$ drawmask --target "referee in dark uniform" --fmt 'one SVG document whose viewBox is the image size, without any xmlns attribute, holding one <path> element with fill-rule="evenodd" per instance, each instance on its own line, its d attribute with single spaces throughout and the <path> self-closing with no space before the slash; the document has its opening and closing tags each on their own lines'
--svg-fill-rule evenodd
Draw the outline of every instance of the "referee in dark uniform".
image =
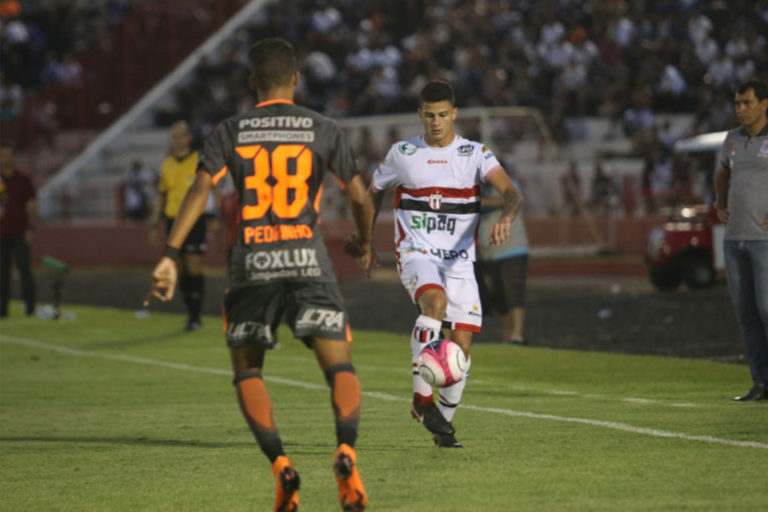
<svg viewBox="0 0 768 512">
<path fill-rule="evenodd" d="M 768 114 L 768 85 L 757 81 L 748 81 L 738 87 L 735 96 L 735 112 L 742 126 L 729 131 L 722 147 L 722 159 L 715 175 L 716 208 L 718 216 L 726 226 L 724 245 L 726 275 L 734 309 L 746 349 L 753 385 L 749 392 L 733 399 L 739 402 L 768 399 Z"/>
</svg>

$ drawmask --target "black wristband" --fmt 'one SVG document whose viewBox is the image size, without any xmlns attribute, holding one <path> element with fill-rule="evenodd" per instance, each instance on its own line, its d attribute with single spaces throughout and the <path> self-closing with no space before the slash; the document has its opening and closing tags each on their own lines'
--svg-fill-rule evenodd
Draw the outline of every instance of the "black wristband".
<svg viewBox="0 0 768 512">
<path fill-rule="evenodd" d="M 167 244 L 163 252 L 163 256 L 168 257 L 172 259 L 176 259 L 179 256 L 180 250 L 179 248 L 175 248 L 168 245 Z"/>
</svg>

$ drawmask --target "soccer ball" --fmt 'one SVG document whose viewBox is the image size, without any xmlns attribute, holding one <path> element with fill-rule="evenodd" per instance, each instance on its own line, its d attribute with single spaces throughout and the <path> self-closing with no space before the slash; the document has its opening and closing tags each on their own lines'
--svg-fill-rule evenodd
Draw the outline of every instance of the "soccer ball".
<svg viewBox="0 0 768 512">
<path fill-rule="evenodd" d="M 439 339 L 426 345 L 419 354 L 417 361 L 417 368 L 422 378 L 430 385 L 441 387 L 449 386 L 458 382 L 462 379 L 467 368 L 467 362 L 463 351 L 460 346 L 451 340 Z"/>
</svg>

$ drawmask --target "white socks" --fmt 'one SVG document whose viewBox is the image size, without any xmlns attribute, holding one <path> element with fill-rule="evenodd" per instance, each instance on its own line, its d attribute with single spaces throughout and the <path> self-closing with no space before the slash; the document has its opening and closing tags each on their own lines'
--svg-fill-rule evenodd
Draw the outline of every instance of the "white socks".
<svg viewBox="0 0 768 512">
<path fill-rule="evenodd" d="M 414 393 L 429 398 L 432 394 L 432 387 L 422 379 L 416 367 L 418 356 L 425 345 L 439 338 L 442 322 L 433 318 L 421 314 L 416 320 L 414 328 L 410 339 L 412 356 L 413 386 Z"/>
<path fill-rule="evenodd" d="M 440 337 L 442 322 L 425 315 L 420 315 L 416 320 L 410 340 L 411 344 L 414 400 L 421 400 L 432 396 L 432 387 L 422 379 L 416 367 L 418 357 L 424 346 Z M 461 380 L 455 384 L 440 389 L 438 408 L 447 421 L 451 423 L 464 391 L 471 366 L 471 356 L 467 361 L 467 368 Z"/>
<path fill-rule="evenodd" d="M 467 367 L 461 380 L 455 384 L 442 388 L 439 393 L 439 402 L 438 406 L 440 411 L 447 421 L 451 422 L 456 411 L 456 408 L 461 399 L 464 389 L 465 389 L 471 365 L 471 356 L 467 361 Z"/>
</svg>

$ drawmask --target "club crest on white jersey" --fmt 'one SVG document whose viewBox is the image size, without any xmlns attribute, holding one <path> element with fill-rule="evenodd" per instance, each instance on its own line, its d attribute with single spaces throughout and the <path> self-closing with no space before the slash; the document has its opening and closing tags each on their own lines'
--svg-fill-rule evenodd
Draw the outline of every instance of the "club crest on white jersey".
<svg viewBox="0 0 768 512">
<path fill-rule="evenodd" d="M 442 194 L 439 190 L 437 192 L 430 194 L 428 201 L 429 206 L 432 210 L 439 211 L 441 206 Z"/>
</svg>

